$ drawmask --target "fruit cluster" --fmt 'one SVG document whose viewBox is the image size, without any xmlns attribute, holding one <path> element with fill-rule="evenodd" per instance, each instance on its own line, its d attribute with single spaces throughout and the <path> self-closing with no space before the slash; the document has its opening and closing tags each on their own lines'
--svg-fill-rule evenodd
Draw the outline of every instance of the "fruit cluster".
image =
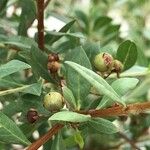
<svg viewBox="0 0 150 150">
<path fill-rule="evenodd" d="M 102 52 L 104 53 L 100 53 L 95 56 L 94 60 L 93 64 L 94 62 L 94 65 L 97 70 L 98 71 L 104 73 L 104 72 L 108 74 L 111 74 L 112 72 L 116 72 L 118 76 L 120 72 L 121 73 L 123 69 L 123 64 L 118 60 L 113 58 L 112 55 L 111 55 L 108 53 Z"/>
</svg>

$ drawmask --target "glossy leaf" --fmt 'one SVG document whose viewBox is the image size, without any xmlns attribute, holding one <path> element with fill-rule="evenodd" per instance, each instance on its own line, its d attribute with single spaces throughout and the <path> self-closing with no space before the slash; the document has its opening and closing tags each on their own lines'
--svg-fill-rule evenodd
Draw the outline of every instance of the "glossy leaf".
<svg viewBox="0 0 150 150">
<path fill-rule="evenodd" d="M 8 143 L 18 143 L 26 145 L 29 145 L 30 143 L 27 138 L 26 138 L 22 132 L 13 121 L 6 116 L 6 115 L 1 112 L 0 113 L 0 141 Z"/>
<path fill-rule="evenodd" d="M 60 121 L 73 122 L 85 122 L 91 119 L 91 116 L 89 115 L 85 115 L 74 112 L 68 111 L 60 111 L 62 112 L 58 112 L 52 115 L 49 119 L 50 120 Z"/>
<path fill-rule="evenodd" d="M 21 61 L 17 60 L 13 60 L 9 61 L 9 62 L 5 64 L 0 66 L 0 78 L 2 78 L 16 72 L 21 71 L 25 69 L 31 68 L 30 65 L 27 64 Z"/>
<path fill-rule="evenodd" d="M 133 66 L 135 63 L 137 59 L 137 49 L 135 43 L 130 41 L 131 40 L 127 40 L 122 43 L 120 45 L 117 51 L 117 59 L 121 61 L 122 62 L 124 66 L 124 70 L 126 70 Z"/>
</svg>

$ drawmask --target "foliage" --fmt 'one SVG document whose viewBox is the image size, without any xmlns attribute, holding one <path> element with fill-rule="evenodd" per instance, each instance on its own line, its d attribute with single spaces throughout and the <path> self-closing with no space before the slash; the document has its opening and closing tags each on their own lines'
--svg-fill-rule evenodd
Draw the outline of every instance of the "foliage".
<svg viewBox="0 0 150 150">
<path fill-rule="evenodd" d="M 111 117 L 107 116 L 104 118 L 92 115 L 93 111 L 113 109 L 123 107 L 124 111 L 129 104 L 149 102 L 150 97 L 149 93 L 150 89 L 150 76 L 149 67 L 150 55 L 149 51 L 150 43 L 150 33 L 148 21 L 149 19 L 149 9 L 150 1 L 144 0 L 141 1 L 137 0 L 114 0 L 110 1 L 106 0 L 95 0 L 87 1 L 85 6 L 84 1 L 70 0 L 63 1 L 53 0 L 45 9 L 45 22 L 50 17 L 54 17 L 62 21 L 65 25 L 61 27 L 58 31 L 50 31 L 45 26 L 44 35 L 45 42 L 43 50 L 39 49 L 39 44 L 37 36 L 38 32 L 31 36 L 30 31 L 35 29 L 34 23 L 38 9 L 34 0 L 0 0 L 0 110 L 0 149 L 13 149 L 15 144 L 19 144 L 22 149 L 29 145 L 35 141 L 34 131 L 38 132 L 40 137 L 44 134 L 57 123 L 65 125 L 54 138 L 43 145 L 43 150 L 82 149 L 88 150 L 92 149 L 96 150 L 100 149 L 131 149 L 135 146 L 142 147 L 149 150 L 149 142 L 148 129 L 150 125 L 150 119 L 149 112 L 142 110 L 136 110 L 143 113 L 137 115 L 129 114 L 125 116 L 120 115 Z M 117 72 L 113 64 L 108 72 L 99 72 L 94 65 L 94 57 L 100 53 L 108 53 L 112 56 L 114 60 L 119 60 L 123 66 L 122 72 Z M 60 92 L 64 99 L 64 107 L 59 109 L 59 111 L 49 111 L 44 108 L 43 101 L 45 95 L 52 91 Z M 38 116 L 33 123 L 29 122 L 27 115 L 30 110 L 37 112 Z M 56 54 L 60 59 L 52 58 L 50 58 L 50 54 Z M 127 31 L 123 31 L 123 26 L 127 26 Z M 12 8 L 12 13 L 8 12 Z"/>
</svg>

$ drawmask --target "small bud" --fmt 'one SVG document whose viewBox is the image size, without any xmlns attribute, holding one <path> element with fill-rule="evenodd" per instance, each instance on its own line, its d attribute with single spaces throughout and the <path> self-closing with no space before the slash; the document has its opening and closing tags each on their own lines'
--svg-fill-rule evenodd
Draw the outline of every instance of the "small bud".
<svg viewBox="0 0 150 150">
<path fill-rule="evenodd" d="M 113 65 L 113 58 L 110 54 L 106 53 L 99 53 L 101 54 L 96 55 L 94 61 L 94 65 L 97 70 L 101 72 L 105 72 L 109 70 L 111 70 L 111 69 Z"/>
<path fill-rule="evenodd" d="M 47 110 L 52 111 L 58 111 L 63 108 L 64 104 L 64 99 L 62 95 L 60 93 L 56 92 L 49 92 L 49 93 L 45 95 L 43 102 L 43 105 Z"/>
<path fill-rule="evenodd" d="M 50 73 L 55 74 L 53 73 L 57 73 L 60 68 L 60 63 L 56 61 L 52 61 L 54 62 L 48 62 L 47 67 L 50 72 Z"/>
<path fill-rule="evenodd" d="M 59 61 L 59 57 L 58 54 L 52 53 L 53 54 L 49 54 L 48 57 L 48 61 L 51 62 L 55 61 Z"/>
<path fill-rule="evenodd" d="M 38 112 L 34 109 L 30 109 L 27 113 L 27 119 L 29 123 L 33 123 L 37 121 L 39 118 Z"/>
</svg>

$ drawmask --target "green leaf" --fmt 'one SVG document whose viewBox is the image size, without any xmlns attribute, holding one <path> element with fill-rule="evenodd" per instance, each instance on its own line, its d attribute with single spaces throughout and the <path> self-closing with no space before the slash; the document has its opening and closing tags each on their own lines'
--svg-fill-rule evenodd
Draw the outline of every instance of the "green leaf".
<svg viewBox="0 0 150 150">
<path fill-rule="evenodd" d="M 148 77 L 144 79 L 139 86 L 137 86 L 128 96 L 127 94 L 127 99 L 137 98 L 142 96 L 147 93 L 147 89 L 149 89 L 150 87 L 150 78 Z"/>
<path fill-rule="evenodd" d="M 30 65 L 27 64 L 21 61 L 17 60 L 13 60 L 9 61 L 9 62 L 5 64 L 0 66 L 0 78 L 2 78 L 16 72 L 26 69 L 31 68 Z"/>
<path fill-rule="evenodd" d="M 85 100 L 85 98 L 88 94 L 90 90 L 90 86 L 91 87 L 89 83 L 77 72 L 72 68 L 68 66 L 66 68 L 66 77 L 67 87 L 72 91 L 76 101 L 76 103 L 79 109 L 82 104 L 83 104 L 83 100 Z M 90 69 L 91 67 L 91 65 L 88 58 L 87 57 L 87 56 L 82 47 L 78 47 L 70 51 L 70 53 L 66 56 L 65 60 L 67 60 L 75 62 Z"/>
<path fill-rule="evenodd" d="M 4 40 L 1 41 L 1 43 L 9 45 L 12 45 L 17 47 L 20 48 L 21 51 L 23 48 L 23 50 L 26 49 L 24 50 L 30 49 L 32 45 L 35 45 L 36 47 L 37 44 L 33 39 L 21 36 L 10 36 L 8 37 Z"/>
<path fill-rule="evenodd" d="M 4 89 L 8 88 L 13 87 L 23 86 L 24 85 L 16 81 L 14 75 L 13 77 L 10 75 L 3 78 L 0 78 L 0 88 L 4 88 Z"/>
<path fill-rule="evenodd" d="M 99 53 L 100 47 L 100 43 L 96 42 L 98 43 L 94 42 L 87 41 L 83 46 L 84 51 L 85 49 L 86 54 L 91 62 L 92 64 L 94 59 L 94 57 L 97 56 L 95 55 Z"/>
<path fill-rule="evenodd" d="M 111 85 L 112 87 L 117 93 L 118 94 L 121 96 L 125 96 L 123 95 L 127 94 L 127 92 L 135 88 L 139 81 L 138 79 L 134 78 L 122 78 L 115 80 Z"/>
<path fill-rule="evenodd" d="M 32 46 L 31 49 L 31 57 L 29 61 L 30 65 L 31 64 L 33 71 L 37 78 L 41 77 L 40 76 L 48 81 L 53 82 L 55 81 L 52 79 L 50 72 L 49 74 L 47 67 L 48 59 L 48 58 L 47 54 L 41 51 L 41 50 L 34 46 Z"/>
<path fill-rule="evenodd" d="M 111 122 L 105 119 L 99 118 L 95 118 L 89 121 L 88 122 L 88 126 L 93 129 L 100 133 L 108 134 L 112 134 L 118 132 L 118 130 L 115 125 Z"/>
<path fill-rule="evenodd" d="M 134 42 L 130 41 L 131 40 L 127 40 L 125 41 L 119 45 L 119 47 L 117 51 L 117 59 L 122 62 L 124 66 L 124 70 L 126 70 L 133 66 L 135 63 L 137 59 L 137 48 Z"/>
<path fill-rule="evenodd" d="M 8 0 L 0 0 L 0 12 L 6 7 Z"/>
<path fill-rule="evenodd" d="M 120 25 L 108 25 L 103 34 L 106 36 L 108 36 L 109 34 L 109 36 L 119 31 Z"/>
<path fill-rule="evenodd" d="M 91 70 L 88 69 L 73 62 L 66 61 L 65 63 L 72 67 L 75 70 L 82 75 L 82 77 L 86 79 L 91 85 L 95 87 L 100 94 L 103 94 L 110 98 L 112 100 L 116 102 L 118 102 L 124 105 L 125 105 L 121 98 L 120 97 L 108 83 L 101 77 Z"/>
<path fill-rule="evenodd" d="M 45 38 L 46 40 L 50 45 L 60 39 L 63 35 L 61 36 L 56 36 L 46 35 Z M 75 22 L 75 20 L 71 21 L 68 23 L 58 31 L 61 33 L 66 33 L 72 26 Z"/>
<path fill-rule="evenodd" d="M 72 108 L 76 108 L 76 103 L 75 99 L 71 90 L 65 86 L 61 89 L 63 90 L 63 95 L 65 99 L 69 104 Z"/>
<path fill-rule="evenodd" d="M 83 11 L 77 10 L 76 9 L 75 13 L 78 19 L 82 21 L 85 25 L 86 26 L 90 25 L 89 24 L 89 21 L 87 16 Z"/>
<path fill-rule="evenodd" d="M 22 10 L 20 18 L 20 23 L 18 29 L 18 34 L 21 35 L 25 35 L 23 36 L 27 35 L 27 30 L 32 24 L 32 23 L 36 17 L 36 4 L 34 0 L 22 0 L 21 3 Z"/>
<path fill-rule="evenodd" d="M 79 145 L 80 149 L 82 150 L 84 146 L 84 142 L 83 138 L 81 134 L 82 133 L 78 131 L 75 135 L 74 133 L 74 138 L 75 142 Z"/>
<path fill-rule="evenodd" d="M 148 75 L 150 72 L 147 67 L 137 66 L 136 65 L 134 66 L 120 74 L 120 77 L 138 77 Z M 115 77 L 115 75 L 113 74 L 109 77 Z"/>
<path fill-rule="evenodd" d="M 63 112 L 58 112 L 53 115 L 49 118 L 49 120 L 53 120 L 57 121 L 55 120 L 59 121 L 74 122 L 85 122 L 91 119 L 91 116 L 89 115 L 85 115 L 74 112 L 68 111 L 61 111 Z"/>
<path fill-rule="evenodd" d="M 85 39 L 85 37 L 80 33 L 70 33 L 58 32 L 50 31 L 46 31 L 47 35 L 50 35 L 54 37 L 54 36 L 57 37 L 67 36 L 77 38 L 81 38 Z"/>
<path fill-rule="evenodd" d="M 101 16 L 97 18 L 94 23 L 94 28 L 93 26 L 94 30 L 97 30 L 102 28 L 108 26 L 108 23 L 109 25 L 112 20 L 111 18 L 105 16 Z"/>
<path fill-rule="evenodd" d="M 30 143 L 23 133 L 22 132 L 17 126 L 14 122 L 1 112 L 0 113 L 0 141 L 8 143 L 18 143 L 18 144 L 20 143 L 25 145 L 29 145 Z"/>
<path fill-rule="evenodd" d="M 89 21 L 88 17 L 83 11 L 77 10 L 75 12 L 76 18 L 77 16 L 78 22 L 79 22 L 81 27 L 82 27 L 87 34 L 89 31 Z"/>
<path fill-rule="evenodd" d="M 128 92 L 133 89 L 135 88 L 139 81 L 138 79 L 134 78 L 121 78 L 116 80 L 111 84 L 111 85 L 114 90 L 116 91 L 119 96 L 124 96 Z M 103 108 L 107 105 L 105 104 L 109 105 L 107 104 L 111 105 L 112 103 L 109 102 L 109 98 L 106 96 L 104 96 L 100 102 L 100 103 L 97 107 L 97 109 L 102 108 Z"/>
<path fill-rule="evenodd" d="M 35 83 L 30 85 L 25 85 L 21 87 L 18 87 L 16 88 L 3 91 L 0 91 L 0 96 L 2 96 L 10 94 L 19 92 L 28 93 L 39 96 L 41 95 L 42 85 L 40 81 L 39 83 Z"/>
</svg>

